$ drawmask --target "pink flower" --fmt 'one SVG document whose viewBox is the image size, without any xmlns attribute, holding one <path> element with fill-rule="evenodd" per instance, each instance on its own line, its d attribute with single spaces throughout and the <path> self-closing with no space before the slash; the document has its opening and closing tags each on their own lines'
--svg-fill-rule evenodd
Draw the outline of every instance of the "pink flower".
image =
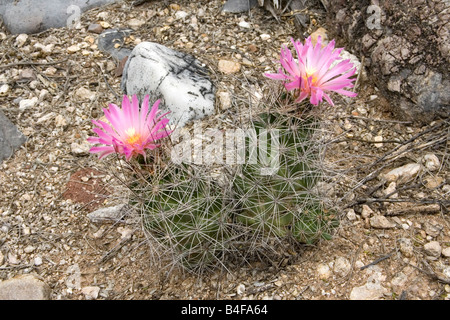
<svg viewBox="0 0 450 320">
<path fill-rule="evenodd" d="M 99 153 L 100 159 L 112 153 L 124 154 L 127 160 L 140 154 L 146 156 L 145 151 L 148 149 L 152 150 L 159 146 L 154 142 L 169 135 L 172 131 L 168 131 L 164 128 L 170 120 L 164 117 L 167 113 L 157 117 L 159 112 L 158 108 L 160 100 L 156 101 L 149 112 L 149 96 L 146 94 L 140 111 L 138 98 L 134 94 L 131 102 L 125 94 L 122 103 L 122 110 L 114 104 L 110 104 L 108 109 L 103 109 L 106 118 L 110 123 L 110 125 L 103 121 L 97 120 L 92 121 L 96 127 L 92 129 L 99 137 L 90 137 L 86 140 L 93 144 L 102 144 L 105 146 L 95 146 L 90 149 L 90 153 Z"/>
<path fill-rule="evenodd" d="M 300 102 L 309 96 L 311 104 L 316 105 L 325 98 L 330 105 L 335 106 L 328 93 L 333 91 L 346 96 L 354 97 L 358 94 L 344 89 L 345 88 L 352 88 L 354 79 L 349 78 L 355 74 L 356 69 L 349 60 L 344 60 L 339 56 L 343 48 L 334 49 L 335 43 L 334 39 L 326 46 L 322 48 L 321 38 L 319 35 L 316 45 L 312 44 L 311 36 L 307 38 L 304 45 L 299 41 L 291 40 L 297 53 L 298 62 L 294 59 L 290 50 L 286 47 L 281 47 L 280 62 L 286 73 L 280 67 L 278 73 L 272 74 L 265 73 L 265 76 L 277 80 L 281 80 L 285 82 L 285 87 L 288 91 L 295 90 L 299 90 L 296 102 Z M 342 60 L 333 66 L 333 62 Z"/>
</svg>

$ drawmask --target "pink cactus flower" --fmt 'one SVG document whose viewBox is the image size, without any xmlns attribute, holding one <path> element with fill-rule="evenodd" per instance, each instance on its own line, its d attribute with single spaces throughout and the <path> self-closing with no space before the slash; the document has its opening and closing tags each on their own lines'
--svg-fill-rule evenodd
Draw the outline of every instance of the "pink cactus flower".
<svg viewBox="0 0 450 320">
<path fill-rule="evenodd" d="M 146 156 L 146 149 L 152 150 L 159 146 L 154 142 L 169 135 L 172 131 L 167 131 L 165 128 L 170 119 L 164 117 L 167 113 L 157 116 L 160 111 L 158 108 L 160 100 L 156 101 L 149 112 L 149 95 L 145 96 L 140 111 L 138 98 L 134 94 L 131 102 L 125 94 L 122 103 L 122 110 L 114 104 L 110 104 L 108 109 L 103 109 L 106 118 L 111 125 L 99 120 L 93 120 L 92 123 L 96 126 L 92 129 L 99 137 L 88 137 L 88 142 L 95 144 L 101 144 L 105 146 L 95 146 L 90 149 L 90 153 L 98 153 L 100 159 L 112 153 L 124 154 L 127 160 L 140 154 Z"/>
<path fill-rule="evenodd" d="M 335 106 L 329 95 L 330 92 L 333 91 L 346 96 L 354 97 L 358 94 L 344 89 L 345 88 L 352 88 L 354 79 L 349 79 L 355 74 L 356 69 L 349 60 L 342 60 L 340 54 L 343 48 L 334 49 L 335 41 L 333 40 L 327 45 L 322 48 L 322 38 L 319 36 L 315 45 L 312 42 L 311 37 L 306 38 L 304 46 L 300 41 L 291 40 L 297 53 L 298 61 L 294 59 L 290 50 L 285 46 L 281 48 L 280 62 L 285 71 L 279 68 L 278 73 L 272 74 L 266 72 L 265 76 L 276 80 L 281 80 L 285 82 L 285 87 L 288 91 L 295 90 L 298 95 L 296 102 L 300 102 L 309 96 L 311 104 L 317 105 L 325 98 L 330 105 Z M 332 64 L 336 61 L 337 62 L 333 67 Z"/>
</svg>

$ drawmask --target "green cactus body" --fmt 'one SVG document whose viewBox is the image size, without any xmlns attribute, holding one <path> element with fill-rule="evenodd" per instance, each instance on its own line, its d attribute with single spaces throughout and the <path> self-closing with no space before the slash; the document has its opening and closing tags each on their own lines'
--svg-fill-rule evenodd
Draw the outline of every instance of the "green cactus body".
<svg viewBox="0 0 450 320">
<path fill-rule="evenodd" d="M 186 164 L 174 165 L 166 168 L 161 176 L 153 179 L 145 195 L 145 226 L 165 247 L 173 250 L 174 256 L 182 265 L 191 270 L 212 266 L 219 261 L 222 254 L 227 245 L 229 236 L 228 223 L 230 213 L 224 193 L 212 179 L 208 178 L 202 170 Z"/>
<path fill-rule="evenodd" d="M 263 138 L 267 141 L 271 140 L 271 146 L 264 149 L 265 153 L 277 156 L 277 160 L 271 159 L 267 162 L 268 157 L 261 157 L 267 161 L 244 164 L 237 171 L 233 181 L 233 189 L 238 203 L 239 211 L 236 215 L 236 221 L 246 226 L 252 230 L 255 236 L 283 238 L 290 237 L 302 243 L 313 243 L 322 238 L 329 238 L 329 232 L 332 225 L 328 216 L 322 208 L 319 200 L 315 198 L 311 191 L 320 177 L 320 171 L 315 166 L 318 160 L 318 154 L 311 142 L 314 126 L 311 121 L 298 119 L 276 113 L 261 114 L 251 125 L 259 139 L 262 133 L 271 137 L 276 129 L 276 139 Z M 270 162 L 276 165 L 270 174 L 263 174 Z M 250 157 L 250 153 L 247 149 L 247 156 Z"/>
</svg>

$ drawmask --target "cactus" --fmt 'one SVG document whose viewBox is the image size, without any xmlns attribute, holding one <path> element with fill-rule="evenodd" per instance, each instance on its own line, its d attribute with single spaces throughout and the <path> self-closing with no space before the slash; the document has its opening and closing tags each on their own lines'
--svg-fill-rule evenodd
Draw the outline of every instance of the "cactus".
<svg viewBox="0 0 450 320">
<path fill-rule="evenodd" d="M 178 164 L 170 163 L 164 168 L 156 169 L 147 181 L 148 185 L 142 191 L 141 196 L 144 202 L 143 208 L 144 214 L 144 228 L 149 231 L 167 251 L 171 251 L 175 262 L 191 271 L 202 270 L 211 268 L 220 263 L 223 254 L 229 244 L 230 234 L 228 225 L 231 218 L 231 207 L 227 198 L 227 193 L 217 185 L 207 173 L 205 168 L 191 164 Z"/>
<path fill-rule="evenodd" d="M 263 133 L 276 139 L 264 139 L 272 142 L 269 150 L 258 150 L 260 157 L 263 152 L 272 153 L 272 159 L 268 157 L 263 157 L 257 160 L 269 158 L 269 160 L 243 164 L 237 171 L 233 179 L 233 189 L 238 203 L 239 211 L 236 215 L 236 221 L 245 225 L 254 242 L 252 248 L 260 248 L 261 239 L 265 242 L 270 238 L 280 240 L 289 238 L 301 243 L 311 244 L 316 242 L 321 238 L 329 239 L 331 230 L 336 223 L 322 207 L 321 203 L 312 191 L 320 176 L 320 171 L 317 165 L 319 160 L 317 149 L 313 144 L 314 123 L 310 120 L 303 120 L 277 113 L 266 113 L 261 115 L 254 120 L 251 127 L 255 134 L 260 141 Z M 251 157 L 252 150 L 247 150 L 247 157 Z M 273 171 L 267 174 L 268 169 Z M 246 140 L 251 144 L 251 139 Z"/>
</svg>

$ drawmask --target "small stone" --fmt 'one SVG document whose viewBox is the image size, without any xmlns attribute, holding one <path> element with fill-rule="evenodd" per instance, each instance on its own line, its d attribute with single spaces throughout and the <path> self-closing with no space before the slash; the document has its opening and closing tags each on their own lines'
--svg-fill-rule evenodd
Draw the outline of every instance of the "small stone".
<svg viewBox="0 0 450 320">
<path fill-rule="evenodd" d="M 100 26 L 104 29 L 107 29 L 111 27 L 111 24 L 109 22 L 105 21 L 101 21 L 99 22 Z"/>
<path fill-rule="evenodd" d="M 0 266 L 3 265 L 4 261 L 5 261 L 3 253 L 0 251 Z"/>
<path fill-rule="evenodd" d="M 176 4 L 177 3 L 173 3 L 169 5 L 170 9 L 176 11 L 180 10 L 181 9 L 180 5 Z"/>
<path fill-rule="evenodd" d="M 61 115 L 57 115 L 55 118 L 55 123 L 56 127 L 63 127 L 67 125 L 67 121 L 65 117 Z"/>
<path fill-rule="evenodd" d="M 322 264 L 319 264 L 316 271 L 319 278 L 319 279 L 323 280 L 327 280 L 331 275 L 330 267 L 326 264 L 320 263 Z"/>
<path fill-rule="evenodd" d="M 92 146 L 89 142 L 85 141 L 84 141 L 80 144 L 75 142 L 71 143 L 71 152 L 73 155 L 80 156 L 89 155 L 89 151 Z"/>
<path fill-rule="evenodd" d="M 36 76 L 33 69 L 28 68 L 21 70 L 21 72 L 19 74 L 19 78 L 22 79 L 36 79 Z"/>
<path fill-rule="evenodd" d="M 404 256 L 409 258 L 413 256 L 414 250 L 414 248 L 412 240 L 407 238 L 402 238 L 400 239 L 399 240 L 399 249 L 400 251 Z"/>
<path fill-rule="evenodd" d="M 99 294 L 100 288 L 101 287 L 93 286 L 82 287 L 81 292 L 86 296 L 84 297 L 88 300 L 97 299 Z"/>
<path fill-rule="evenodd" d="M 260 37 L 263 41 L 266 41 L 270 39 L 272 37 L 268 34 L 261 34 Z"/>
<path fill-rule="evenodd" d="M 435 237 L 439 236 L 439 235 L 443 229 L 443 226 L 438 223 L 435 221 L 426 221 L 424 224 L 424 230 L 428 236 Z"/>
<path fill-rule="evenodd" d="M 361 216 L 361 217 L 365 219 L 366 218 L 367 218 L 371 217 L 374 213 L 372 209 L 367 205 L 362 205 Z"/>
<path fill-rule="evenodd" d="M 394 228 L 395 226 L 395 224 L 391 222 L 385 217 L 381 215 L 376 215 L 371 218 L 370 219 L 370 224 L 373 228 L 382 229 Z"/>
<path fill-rule="evenodd" d="M 408 164 L 403 166 L 392 170 L 383 176 L 388 182 L 394 181 L 398 183 L 397 184 L 406 182 L 410 180 L 418 174 L 418 173 L 421 169 L 421 165 L 417 163 L 410 163 Z"/>
<path fill-rule="evenodd" d="M 232 105 L 231 95 L 229 92 L 225 91 L 222 91 L 217 93 L 219 100 L 221 109 L 224 110 L 225 110 L 229 109 Z"/>
<path fill-rule="evenodd" d="M 422 158 L 422 162 L 427 169 L 431 171 L 435 171 L 439 169 L 440 167 L 440 163 L 439 159 L 436 155 L 432 154 L 427 154 Z"/>
<path fill-rule="evenodd" d="M 10 90 L 10 86 L 8 84 L 4 84 L 0 86 L 0 96 L 4 96 L 8 95 L 8 94 Z"/>
<path fill-rule="evenodd" d="M 28 39 L 28 35 L 26 34 L 19 34 L 16 38 L 16 40 L 14 44 L 14 46 L 15 46 L 19 48 L 23 46 L 27 40 Z"/>
<path fill-rule="evenodd" d="M 121 235 L 121 240 L 126 240 L 130 239 L 134 231 L 132 229 L 124 227 L 121 227 L 117 228 L 117 230 Z"/>
<path fill-rule="evenodd" d="M 27 109 L 34 108 L 38 102 L 38 98 L 36 97 L 34 97 L 30 99 L 24 99 L 19 102 L 19 110 L 22 111 L 26 110 Z"/>
<path fill-rule="evenodd" d="M 89 32 L 93 32 L 94 33 L 99 34 L 103 31 L 103 27 L 99 24 L 95 23 L 91 24 L 90 24 L 87 31 Z"/>
<path fill-rule="evenodd" d="M 248 29 L 252 27 L 251 26 L 250 23 L 249 23 L 245 21 L 241 21 L 241 23 L 240 21 L 238 25 L 240 26 L 240 27 Z"/>
<path fill-rule="evenodd" d="M 245 285 L 243 284 L 239 284 L 237 287 L 237 294 L 240 295 L 244 293 L 246 288 L 245 289 Z"/>
<path fill-rule="evenodd" d="M 20 275 L 8 280 L 0 282 L 0 300 L 49 300 L 50 296 L 51 290 L 47 284 L 35 277 L 31 275 Z"/>
<path fill-rule="evenodd" d="M 128 206 L 124 204 L 120 204 L 115 206 L 103 208 L 97 210 L 88 214 L 88 218 L 94 223 L 115 222 L 119 221 L 122 219 L 129 209 L 129 207 Z"/>
<path fill-rule="evenodd" d="M 90 100 L 92 101 L 95 97 L 95 93 L 86 88 L 82 87 L 81 87 L 77 89 L 75 93 L 75 96 L 82 100 Z"/>
<path fill-rule="evenodd" d="M 175 14 L 176 19 L 182 19 L 186 18 L 189 14 L 187 12 L 183 11 L 177 11 Z"/>
<path fill-rule="evenodd" d="M 334 263 L 334 272 L 336 272 L 339 276 L 343 277 L 347 275 L 351 270 L 351 265 L 349 261 L 349 260 L 344 257 L 337 257 Z"/>
<path fill-rule="evenodd" d="M 234 73 L 239 72 L 241 67 L 240 63 L 232 61 L 226 60 L 219 60 L 218 67 L 219 71 L 220 71 L 226 74 L 230 74 Z"/>
<path fill-rule="evenodd" d="M 434 258 L 438 258 L 441 255 L 442 249 L 438 241 L 431 241 L 424 245 L 424 250 L 427 255 Z"/>
<path fill-rule="evenodd" d="M 375 136 L 374 139 L 374 141 L 378 142 L 382 142 L 383 141 L 383 137 L 381 136 Z M 383 143 L 375 143 L 374 146 L 378 148 L 381 148 L 383 145 Z"/>
<path fill-rule="evenodd" d="M 449 247 L 442 249 L 442 255 L 447 258 L 450 258 L 450 247 Z"/>
<path fill-rule="evenodd" d="M 34 258 L 34 264 L 35 266 L 39 266 L 42 265 L 43 261 L 41 257 L 38 256 Z"/>
<path fill-rule="evenodd" d="M 127 24 L 130 28 L 137 29 L 138 29 L 146 23 L 146 21 L 138 19 L 133 18 L 128 21 L 127 20 Z"/>
<path fill-rule="evenodd" d="M 394 199 L 398 197 L 398 193 L 394 192 L 396 191 L 396 186 L 397 186 L 396 182 L 391 182 L 385 190 L 383 190 L 383 195 L 391 199 Z"/>
<path fill-rule="evenodd" d="M 30 245 L 24 248 L 24 250 L 25 253 L 32 253 L 35 249 L 36 248 Z"/>
<path fill-rule="evenodd" d="M 350 220 L 348 221 L 353 221 L 357 219 L 356 213 L 355 213 L 354 209 L 349 209 L 349 211 L 347 213 L 347 218 Z"/>
<path fill-rule="evenodd" d="M 257 46 L 253 44 L 249 44 L 251 45 L 248 45 L 248 50 L 254 53 L 258 51 L 259 50 Z"/>
<path fill-rule="evenodd" d="M 80 46 L 76 44 L 74 45 L 73 45 L 67 48 L 67 52 L 70 53 L 74 53 L 80 50 L 82 48 L 78 47 Z"/>
</svg>

